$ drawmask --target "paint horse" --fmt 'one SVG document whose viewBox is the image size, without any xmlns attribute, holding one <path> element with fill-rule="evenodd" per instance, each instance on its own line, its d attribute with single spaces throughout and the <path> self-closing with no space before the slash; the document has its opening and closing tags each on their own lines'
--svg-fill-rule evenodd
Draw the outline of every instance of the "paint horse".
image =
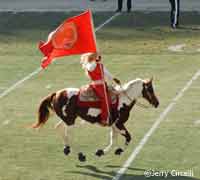
<svg viewBox="0 0 200 180">
<path fill-rule="evenodd" d="M 56 128 L 62 137 L 64 141 L 64 152 L 66 156 L 71 152 L 70 145 L 68 140 L 67 131 L 67 127 L 71 126 L 75 124 L 75 120 L 78 116 L 84 120 L 93 123 L 100 123 L 100 112 L 98 100 L 85 102 L 81 99 L 81 95 L 85 96 L 83 95 L 86 91 L 86 95 L 91 90 L 87 90 L 81 94 L 81 89 L 73 88 L 66 88 L 58 91 L 49 95 L 42 100 L 39 106 L 38 115 L 38 121 L 31 127 L 38 128 L 45 124 L 48 119 L 50 114 L 50 110 L 56 113 L 58 117 L 62 119 L 56 126 Z M 148 80 L 136 79 L 137 80 L 132 80 L 120 87 L 119 86 L 114 88 L 115 89 L 114 98 L 114 102 L 112 106 L 111 111 L 112 118 L 109 125 L 107 125 L 111 127 L 110 136 L 110 144 L 103 149 L 96 150 L 96 156 L 101 156 L 108 152 L 112 147 L 116 140 L 117 135 L 119 134 L 125 137 L 125 146 L 127 147 L 131 140 L 131 136 L 126 127 L 125 128 L 125 124 L 129 117 L 129 113 L 135 104 L 137 100 L 141 97 L 145 99 L 152 105 L 157 109 L 159 102 L 154 92 L 153 84 L 152 79 Z M 120 155 L 124 151 L 124 147 L 120 147 L 115 150 L 115 155 Z M 78 155 L 79 161 L 85 161 L 86 157 L 81 151 Z M 96 95 L 90 95 L 94 97 Z"/>
</svg>

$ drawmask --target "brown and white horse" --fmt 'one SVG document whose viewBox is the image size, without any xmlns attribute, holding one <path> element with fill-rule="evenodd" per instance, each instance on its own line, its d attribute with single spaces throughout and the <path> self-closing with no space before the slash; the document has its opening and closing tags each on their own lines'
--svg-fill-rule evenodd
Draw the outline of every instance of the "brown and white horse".
<svg viewBox="0 0 200 180">
<path fill-rule="evenodd" d="M 74 88 L 66 88 L 58 91 L 49 95 L 42 100 L 39 106 L 38 115 L 38 121 L 31 127 L 38 128 L 45 124 L 49 117 L 50 111 L 51 110 L 56 113 L 58 117 L 62 119 L 56 126 L 56 128 L 62 137 L 64 141 L 64 152 L 67 156 L 70 152 L 70 147 L 67 134 L 67 127 L 75 124 L 75 120 L 79 115 L 82 119 L 91 123 L 100 123 L 100 114 L 101 112 L 99 108 L 81 106 L 77 103 L 79 96 L 80 89 Z M 118 93 L 118 104 L 116 108 L 112 109 L 111 113 L 112 115 L 112 119 L 109 126 L 111 127 L 110 136 L 110 142 L 108 146 L 103 149 L 97 150 L 96 155 L 101 156 L 108 152 L 116 141 L 116 135 L 120 134 L 125 137 L 125 143 L 126 147 L 130 142 L 132 137 L 125 126 L 125 122 L 128 120 L 130 111 L 136 103 L 137 99 L 141 97 L 145 99 L 152 105 L 157 109 L 159 102 L 154 92 L 152 81 L 152 79 L 148 80 L 136 79 L 137 80 L 132 80 L 120 87 L 116 87 L 115 89 Z M 115 155 L 120 155 L 124 150 L 122 147 L 115 149 Z M 79 152 L 79 161 L 85 161 L 86 156 Z"/>
</svg>

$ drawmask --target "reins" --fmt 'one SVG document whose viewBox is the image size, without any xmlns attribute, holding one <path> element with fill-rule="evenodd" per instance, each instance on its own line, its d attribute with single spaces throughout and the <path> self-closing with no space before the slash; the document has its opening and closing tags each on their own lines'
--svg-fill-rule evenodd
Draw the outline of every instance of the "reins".
<svg viewBox="0 0 200 180">
<path fill-rule="evenodd" d="M 137 106 L 145 109 L 149 109 L 151 107 L 149 106 L 139 102 L 136 102 L 136 104 Z"/>
</svg>

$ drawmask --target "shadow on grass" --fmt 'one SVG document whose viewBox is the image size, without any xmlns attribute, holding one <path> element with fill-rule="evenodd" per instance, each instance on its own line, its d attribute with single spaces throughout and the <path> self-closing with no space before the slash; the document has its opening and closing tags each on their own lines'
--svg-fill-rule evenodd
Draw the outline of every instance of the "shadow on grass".
<svg viewBox="0 0 200 180">
<path fill-rule="evenodd" d="M 76 168 L 81 170 L 73 171 L 68 171 L 69 173 L 76 174 L 80 174 L 85 176 L 97 178 L 103 180 L 112 180 L 116 175 L 117 170 L 121 168 L 120 166 L 116 166 L 110 165 L 105 166 L 105 168 L 112 168 L 112 170 L 110 172 L 109 170 L 107 171 L 99 169 L 96 167 L 92 165 L 77 165 Z M 121 179 L 126 180 L 135 180 L 133 179 L 140 180 L 154 179 L 159 180 L 166 179 L 166 177 L 148 177 L 148 178 L 143 175 L 145 171 L 146 171 L 146 169 L 136 168 L 129 168 L 128 167 L 129 173 L 125 173 Z M 169 176 L 168 175 L 167 180 L 200 180 L 192 177 L 174 176 Z M 136 172 L 140 172 L 141 175 L 136 175 Z M 113 169 L 114 168 L 116 169 Z"/>
<path fill-rule="evenodd" d="M 97 178 L 103 180 L 111 180 L 116 176 L 116 172 L 121 168 L 120 166 L 116 166 L 110 165 L 105 166 L 105 168 L 112 168 L 112 170 L 105 170 L 99 169 L 96 167 L 92 165 L 77 165 L 76 168 L 81 170 L 73 171 L 68 171 L 68 173 L 84 175 L 84 176 L 88 176 L 88 180 L 91 177 Z M 136 168 L 128 168 L 129 172 L 124 174 L 121 179 L 126 180 L 135 180 L 133 179 L 142 180 L 153 179 L 157 180 L 166 179 L 166 177 L 150 177 L 148 178 L 144 176 L 144 171 L 145 173 L 146 169 Z M 198 180 L 198 179 L 191 177 L 185 177 L 181 176 L 177 177 L 173 176 L 169 176 L 168 175 L 167 180 Z M 141 175 L 136 175 L 136 171 L 138 173 L 138 172 L 143 175 Z"/>
</svg>

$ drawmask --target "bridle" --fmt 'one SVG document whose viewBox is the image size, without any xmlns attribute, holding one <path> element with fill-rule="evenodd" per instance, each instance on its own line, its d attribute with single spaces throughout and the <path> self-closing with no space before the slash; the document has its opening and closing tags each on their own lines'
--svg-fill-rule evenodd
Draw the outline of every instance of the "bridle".
<svg viewBox="0 0 200 180">
<path fill-rule="evenodd" d="M 152 96 L 148 90 L 148 87 L 144 82 L 143 87 L 143 92 L 142 90 L 143 97 L 145 97 L 144 92 L 145 90 L 146 95 L 151 103 L 152 105 Z"/>
</svg>

